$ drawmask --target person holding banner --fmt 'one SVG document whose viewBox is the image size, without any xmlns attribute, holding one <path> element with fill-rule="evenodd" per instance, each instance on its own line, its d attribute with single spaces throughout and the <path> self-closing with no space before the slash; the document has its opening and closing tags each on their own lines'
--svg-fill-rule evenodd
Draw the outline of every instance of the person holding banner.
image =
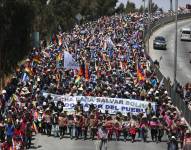
<svg viewBox="0 0 191 150">
<path fill-rule="evenodd" d="M 75 124 L 74 119 L 74 118 L 73 114 L 68 114 L 68 123 L 69 135 L 70 139 L 73 139 L 73 133 Z"/>
<path fill-rule="evenodd" d="M 119 141 L 119 139 L 121 132 L 122 127 L 121 120 L 120 116 L 118 115 L 117 114 L 114 121 L 114 125 L 113 129 L 115 134 L 116 140 L 117 141 Z"/>
<path fill-rule="evenodd" d="M 113 130 L 113 126 L 114 126 L 112 118 L 109 114 L 108 117 L 107 117 L 105 122 L 105 126 L 108 132 L 108 140 L 112 140 Z"/>
<path fill-rule="evenodd" d="M 89 125 L 90 121 L 89 123 L 89 119 L 87 115 L 88 114 L 84 114 L 82 117 L 82 128 L 81 126 L 82 130 L 83 139 L 86 140 L 87 138 L 87 134 Z"/>
<path fill-rule="evenodd" d="M 93 141 L 95 136 L 96 135 L 97 129 L 98 121 L 95 115 L 96 114 L 91 114 L 90 117 L 90 136 Z"/>
<path fill-rule="evenodd" d="M 60 135 L 60 139 L 62 139 L 64 136 L 67 130 L 67 128 L 68 120 L 66 116 L 66 112 L 62 112 L 62 114 L 61 112 L 58 118 L 59 131 Z"/>
<path fill-rule="evenodd" d="M 135 141 L 136 134 L 137 132 L 137 127 L 138 129 L 137 123 L 135 119 L 135 117 L 134 115 L 130 121 L 130 126 L 129 135 L 130 133 L 132 143 L 136 142 Z"/>
<path fill-rule="evenodd" d="M 122 131 L 125 143 L 127 141 L 127 137 L 129 134 L 130 123 L 130 119 L 126 116 L 123 116 L 122 127 Z"/>
<path fill-rule="evenodd" d="M 80 138 L 78 137 L 80 137 L 82 132 L 82 127 L 81 129 L 82 125 L 81 127 L 82 123 L 81 125 L 82 121 L 82 116 L 79 112 L 78 115 L 77 113 L 74 120 L 75 122 L 75 138 L 76 140 Z"/>
</svg>

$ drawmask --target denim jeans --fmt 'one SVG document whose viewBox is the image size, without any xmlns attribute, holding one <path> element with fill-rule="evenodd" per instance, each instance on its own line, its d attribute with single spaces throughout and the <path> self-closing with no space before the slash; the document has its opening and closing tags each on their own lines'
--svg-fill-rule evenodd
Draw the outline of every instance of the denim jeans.
<svg viewBox="0 0 191 150">
<path fill-rule="evenodd" d="M 53 126 L 52 124 L 52 132 L 54 136 L 58 136 L 59 134 L 59 128 L 58 124 L 54 124 Z"/>
</svg>

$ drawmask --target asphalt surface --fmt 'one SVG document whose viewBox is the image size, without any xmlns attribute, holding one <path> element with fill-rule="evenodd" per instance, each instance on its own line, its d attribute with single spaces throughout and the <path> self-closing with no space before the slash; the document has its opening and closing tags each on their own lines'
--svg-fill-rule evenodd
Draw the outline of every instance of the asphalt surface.
<svg viewBox="0 0 191 150">
<path fill-rule="evenodd" d="M 158 60 L 160 63 L 160 69 L 163 74 L 167 77 L 170 77 L 171 81 L 174 81 L 174 59 L 175 39 L 175 24 L 173 23 L 166 25 L 155 32 L 153 34 L 150 39 L 149 52 L 150 55 L 153 60 Z M 181 41 L 180 40 L 180 29 L 184 27 L 191 27 L 191 19 L 187 19 L 189 20 L 185 20 L 178 22 L 178 42 L 177 65 L 177 81 L 183 85 L 184 85 L 188 82 L 191 82 L 191 66 L 190 62 L 191 58 L 191 53 L 189 53 L 191 50 L 191 42 Z M 154 50 L 153 47 L 153 41 L 156 36 L 158 36 L 159 35 L 164 36 L 167 40 L 167 50 Z M 162 58 L 161 60 L 159 59 Z"/>
<path fill-rule="evenodd" d="M 68 138 L 64 138 L 60 140 L 59 138 L 53 137 L 49 137 L 45 135 L 41 135 L 39 134 L 34 137 L 35 139 L 32 141 L 33 143 L 31 150 L 33 149 L 40 150 L 98 150 L 95 146 L 99 144 L 98 143 L 95 139 L 94 141 L 90 140 L 85 140 L 87 141 L 81 140 L 71 140 Z M 167 148 L 167 143 L 165 142 L 157 143 L 159 144 L 152 142 L 144 143 L 140 141 L 134 142 L 136 143 L 132 143 L 129 141 L 126 142 L 122 141 L 113 141 L 108 143 L 108 149 L 106 150 L 166 150 Z"/>
</svg>

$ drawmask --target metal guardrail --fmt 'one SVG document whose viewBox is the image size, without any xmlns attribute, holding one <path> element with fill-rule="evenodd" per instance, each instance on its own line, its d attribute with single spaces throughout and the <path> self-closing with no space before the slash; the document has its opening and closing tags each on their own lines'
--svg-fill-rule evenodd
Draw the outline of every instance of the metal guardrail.
<svg viewBox="0 0 191 150">
<path fill-rule="evenodd" d="M 173 104 L 180 110 L 182 117 L 184 117 L 188 123 L 190 126 L 191 124 L 191 109 L 190 111 L 187 105 L 186 105 L 184 101 L 179 94 L 175 91 L 174 90 L 173 85 L 171 85 L 170 79 L 167 79 L 154 64 L 153 60 L 151 59 L 150 59 L 152 67 L 155 69 L 156 73 L 157 76 L 160 81 L 164 78 L 163 82 L 165 86 L 166 87 L 169 94 L 172 99 Z M 165 25 L 174 21 L 175 21 L 175 16 L 169 16 L 159 19 L 159 20 L 152 23 L 150 25 L 149 29 L 147 29 L 145 30 L 145 34 L 144 41 L 146 42 L 150 37 L 152 33 L 161 27 Z M 178 20 L 182 20 L 191 18 L 191 14 L 190 13 L 188 14 L 179 14 L 178 16 Z M 146 52 L 148 52 L 148 48 L 146 44 Z"/>
</svg>

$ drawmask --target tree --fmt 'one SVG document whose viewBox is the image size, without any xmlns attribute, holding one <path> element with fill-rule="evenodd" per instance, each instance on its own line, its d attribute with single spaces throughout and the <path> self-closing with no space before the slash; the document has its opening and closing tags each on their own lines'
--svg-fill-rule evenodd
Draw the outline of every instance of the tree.
<svg viewBox="0 0 191 150">
<path fill-rule="evenodd" d="M 126 5 L 126 12 L 128 13 L 137 11 L 136 10 L 136 8 L 135 3 L 131 2 L 128 1 Z"/>
<path fill-rule="evenodd" d="M 34 13 L 32 8 L 28 1 L 22 0 L 15 0 L 9 1 L 3 0 L 1 1 L 0 14 L 1 22 L 0 31 L 1 35 L 0 46 L 0 70 L 2 71 L 1 76 L 2 78 L 2 74 L 6 74 L 10 73 L 17 63 L 19 61 L 23 59 L 27 52 L 31 47 L 31 41 L 30 34 L 32 31 L 32 24 L 34 17 Z"/>
<path fill-rule="evenodd" d="M 113 15 L 116 11 L 115 7 L 118 0 L 49 0 L 49 4 L 46 0 L 0 0 L 0 19 L 1 17 L 0 36 L 0 79 L 3 73 L 4 74 L 10 73 L 17 63 L 25 57 L 32 48 L 31 43 L 31 38 L 30 36 L 32 32 L 36 31 L 40 32 L 40 38 L 43 39 L 56 32 L 59 25 L 65 31 L 70 30 L 77 21 L 75 17 L 79 12 L 83 17 L 84 15 L 87 20 L 91 20 L 103 16 Z M 121 5 L 119 6 L 117 11 L 122 12 L 125 6 Z"/>
<path fill-rule="evenodd" d="M 125 7 L 123 3 L 119 3 L 121 4 L 116 8 L 116 13 L 120 13 L 118 14 L 123 13 L 124 13 L 125 9 Z"/>
<path fill-rule="evenodd" d="M 156 12 L 159 8 L 157 4 L 156 3 L 152 3 L 151 6 L 151 8 L 152 12 L 151 10 L 152 13 Z"/>
<path fill-rule="evenodd" d="M 109 16 L 107 15 L 112 15 L 115 11 L 115 7 L 117 3 L 118 0 L 96 0 L 97 4 L 97 16 L 100 17 L 105 15 Z"/>
<path fill-rule="evenodd" d="M 141 13 L 145 12 L 144 11 L 144 9 L 143 5 L 141 5 L 138 11 Z"/>
</svg>

